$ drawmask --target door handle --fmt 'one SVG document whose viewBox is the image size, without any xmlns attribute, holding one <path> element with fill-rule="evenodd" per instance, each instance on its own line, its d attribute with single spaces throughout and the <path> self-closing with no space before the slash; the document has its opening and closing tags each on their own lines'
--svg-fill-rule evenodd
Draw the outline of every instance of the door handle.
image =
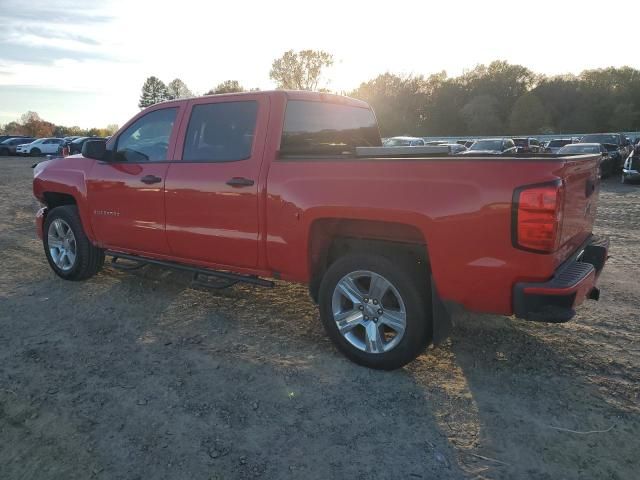
<svg viewBox="0 0 640 480">
<path fill-rule="evenodd" d="M 254 184 L 254 180 L 249 179 L 242 177 L 233 177 L 233 178 L 227 181 L 226 184 L 230 186 L 236 187 L 253 186 Z"/>
<path fill-rule="evenodd" d="M 161 178 L 153 175 L 146 175 L 140 179 L 142 183 L 149 184 L 159 183 L 163 180 Z"/>
</svg>

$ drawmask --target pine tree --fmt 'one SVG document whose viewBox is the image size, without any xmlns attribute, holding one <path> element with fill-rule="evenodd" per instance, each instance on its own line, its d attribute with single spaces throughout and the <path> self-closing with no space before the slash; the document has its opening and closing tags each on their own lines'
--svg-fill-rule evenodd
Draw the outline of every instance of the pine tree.
<svg viewBox="0 0 640 480">
<path fill-rule="evenodd" d="M 142 109 L 168 99 L 168 93 L 167 88 L 161 80 L 154 76 L 149 76 L 146 80 L 143 86 L 138 106 Z"/>
</svg>

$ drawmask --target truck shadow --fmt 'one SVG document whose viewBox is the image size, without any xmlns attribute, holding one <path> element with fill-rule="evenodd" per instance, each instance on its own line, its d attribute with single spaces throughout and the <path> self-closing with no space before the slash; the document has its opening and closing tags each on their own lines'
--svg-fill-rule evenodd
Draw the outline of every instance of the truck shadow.
<svg viewBox="0 0 640 480">
<path fill-rule="evenodd" d="M 484 462 L 484 466 L 490 468 L 492 478 L 602 478 L 610 476 L 617 478 L 632 478 L 635 474 L 631 468 L 636 455 L 632 446 L 640 426 L 637 407 L 632 406 L 632 401 L 617 394 L 616 382 L 630 379 L 618 378 L 605 355 L 599 357 L 597 350 L 574 337 L 569 329 L 556 325 L 532 324 L 502 317 L 469 315 L 456 325 L 451 342 L 451 351 L 463 374 L 477 410 L 478 432 L 475 453 L 494 460 Z M 609 452 L 602 456 L 596 452 Z"/>
</svg>

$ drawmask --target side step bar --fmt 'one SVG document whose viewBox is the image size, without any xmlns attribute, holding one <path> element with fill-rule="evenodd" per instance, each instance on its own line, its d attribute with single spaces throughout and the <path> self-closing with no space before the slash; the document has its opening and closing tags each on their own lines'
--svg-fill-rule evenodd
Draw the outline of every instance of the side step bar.
<svg viewBox="0 0 640 480">
<path fill-rule="evenodd" d="M 203 268 L 190 266 L 182 264 L 143 257 L 107 250 L 104 255 L 112 256 L 116 262 L 118 258 L 120 258 L 144 264 L 149 264 L 156 265 L 168 268 L 186 271 L 199 275 L 218 277 L 231 281 L 248 283 L 265 287 L 275 287 L 274 282 L 250 275 L 243 275 Z"/>
</svg>

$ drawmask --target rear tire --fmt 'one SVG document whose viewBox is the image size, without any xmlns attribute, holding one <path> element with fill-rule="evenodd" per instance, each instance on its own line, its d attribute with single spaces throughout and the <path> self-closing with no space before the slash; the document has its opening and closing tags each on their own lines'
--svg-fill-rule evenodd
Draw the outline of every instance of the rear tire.
<svg viewBox="0 0 640 480">
<path fill-rule="evenodd" d="M 47 259 L 53 271 L 61 278 L 74 281 L 88 279 L 97 273 L 103 267 L 105 258 L 104 251 L 94 246 L 84 232 L 76 205 L 67 205 L 54 208 L 47 214 L 43 231 L 43 245 Z"/>
<path fill-rule="evenodd" d="M 319 293 L 319 303 L 321 320 L 329 337 L 343 354 L 356 363 L 373 369 L 390 370 L 400 368 L 415 359 L 431 341 L 432 329 L 431 301 L 427 274 L 418 271 L 416 265 L 396 263 L 379 254 L 350 254 L 340 258 L 329 267 L 321 282 Z"/>
</svg>

